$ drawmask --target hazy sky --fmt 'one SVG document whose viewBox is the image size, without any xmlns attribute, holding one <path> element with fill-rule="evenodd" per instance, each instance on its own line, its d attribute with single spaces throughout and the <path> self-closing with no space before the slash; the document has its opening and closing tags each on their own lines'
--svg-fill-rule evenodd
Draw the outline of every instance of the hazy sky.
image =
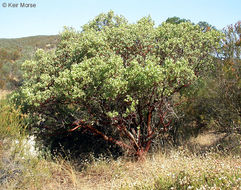
<svg viewBox="0 0 241 190">
<path fill-rule="evenodd" d="M 181 18 L 189 19 L 193 22 L 206 21 L 220 29 L 228 25 L 236 22 L 241 19 L 241 0 L 0 0 L 0 38 L 14 38 L 27 36 L 40 35 L 57 34 L 62 31 L 63 26 L 71 26 L 79 30 L 81 26 L 96 16 L 100 13 L 112 10 L 117 14 L 120 14 L 126 17 L 130 22 L 134 22 L 141 18 L 141 17 L 150 15 L 157 25 L 164 21 L 169 17 L 177 16 Z M 20 7 L 20 3 L 29 3 L 36 4 L 36 8 L 26 8 Z M 13 7 L 13 4 L 17 4 L 17 7 Z"/>
</svg>

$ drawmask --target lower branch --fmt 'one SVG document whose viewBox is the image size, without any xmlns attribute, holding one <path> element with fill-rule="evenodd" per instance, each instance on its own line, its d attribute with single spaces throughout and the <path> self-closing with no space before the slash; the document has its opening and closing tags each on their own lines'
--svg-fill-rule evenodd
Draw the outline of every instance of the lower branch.
<svg viewBox="0 0 241 190">
<path fill-rule="evenodd" d="M 111 137 L 106 136 L 105 134 L 100 131 L 96 129 L 92 126 L 87 124 L 84 122 L 80 120 L 79 120 L 73 124 L 77 125 L 76 124 L 78 125 L 72 129 L 68 130 L 71 132 L 77 129 L 82 127 L 83 128 L 89 131 L 95 135 L 101 136 L 104 140 L 117 145 L 124 149 L 129 150 L 133 150 L 135 149 L 131 146 L 121 141 L 115 139 Z"/>
</svg>

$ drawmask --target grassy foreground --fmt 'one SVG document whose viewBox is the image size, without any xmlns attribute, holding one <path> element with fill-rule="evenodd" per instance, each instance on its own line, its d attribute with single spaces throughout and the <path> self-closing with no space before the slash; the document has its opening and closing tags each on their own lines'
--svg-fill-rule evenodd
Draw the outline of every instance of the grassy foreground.
<svg viewBox="0 0 241 190">
<path fill-rule="evenodd" d="M 189 148 L 178 147 L 180 148 L 151 154 L 147 157 L 145 161 L 135 162 L 126 158 L 120 158 L 116 160 L 108 158 L 102 158 L 96 159 L 90 156 L 89 160 L 82 161 L 81 163 L 70 159 L 71 161 L 58 157 L 51 159 L 47 154 L 34 154 L 30 152 L 31 149 L 28 143 L 29 137 L 25 134 L 24 129 L 23 117 L 18 110 L 15 110 L 5 103 L 1 101 L 0 106 L 0 185 L 0 189 L 8 190 L 12 189 L 47 190 L 62 190 L 115 189 L 121 189 L 125 190 L 130 189 L 190 189 L 240 189 L 241 183 L 241 158 L 239 154 L 230 154 L 224 151 L 220 152 L 215 151 L 215 149 L 200 153 L 201 149 L 194 151 Z M 197 143 L 203 142 L 202 146 L 210 144 L 212 139 L 210 135 L 204 135 L 191 140 L 192 145 L 195 139 Z"/>
<path fill-rule="evenodd" d="M 101 159 L 85 165 L 85 168 L 80 172 L 74 167 L 74 163 L 60 159 L 54 161 L 43 159 L 32 158 L 31 160 L 21 160 L 19 165 L 21 172 L 8 179 L 5 183 L 1 184 L 2 189 L 42 189 L 47 190 L 51 189 L 55 190 L 80 189 L 235 189 L 239 190 L 241 183 L 241 158 L 230 156 L 222 156 L 215 154 L 209 154 L 202 156 L 186 155 L 186 153 L 181 151 L 173 151 L 168 155 L 156 154 L 142 162 L 133 162 L 122 159 L 116 160 Z"/>
</svg>

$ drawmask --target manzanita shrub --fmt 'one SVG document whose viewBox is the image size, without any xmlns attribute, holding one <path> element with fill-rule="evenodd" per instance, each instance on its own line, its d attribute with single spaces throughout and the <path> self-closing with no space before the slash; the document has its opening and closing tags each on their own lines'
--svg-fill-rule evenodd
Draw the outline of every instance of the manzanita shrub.
<svg viewBox="0 0 241 190">
<path fill-rule="evenodd" d="M 36 118 L 36 125 L 40 131 L 55 134 L 77 130 L 98 136 L 109 142 L 119 146 L 127 152 L 140 158 L 144 156 L 148 151 L 154 138 L 158 138 L 159 134 L 167 132 L 173 116 L 174 96 L 184 88 L 190 85 L 213 66 L 214 52 L 220 45 L 221 33 L 215 30 L 203 32 L 201 28 L 188 22 L 181 23 L 177 25 L 166 23 L 156 26 L 150 17 L 145 17 L 130 25 L 124 17 L 116 16 L 112 11 L 107 14 L 101 14 L 92 21 L 83 26 L 83 30 L 79 32 L 67 27 L 61 34 L 60 42 L 55 50 L 46 52 L 38 50 L 33 60 L 27 61 L 23 64 L 25 82 L 20 91 L 15 97 L 22 97 L 22 103 L 26 111 Z"/>
</svg>

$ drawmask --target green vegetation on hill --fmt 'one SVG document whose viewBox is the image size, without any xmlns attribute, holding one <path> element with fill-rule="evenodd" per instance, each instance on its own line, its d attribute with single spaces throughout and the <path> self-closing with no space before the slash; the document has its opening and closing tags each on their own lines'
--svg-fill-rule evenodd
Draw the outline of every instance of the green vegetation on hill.
<svg viewBox="0 0 241 190">
<path fill-rule="evenodd" d="M 0 38 L 0 48 L 12 49 L 21 48 L 31 47 L 34 48 L 39 48 L 46 49 L 46 48 L 48 44 L 53 45 L 52 47 L 53 47 L 57 44 L 59 37 L 58 35 L 51 35 L 47 36 L 43 35 L 38 35 L 40 36 L 34 36 L 19 38 L 8 39 L 4 38 Z"/>
<path fill-rule="evenodd" d="M 59 39 L 59 35 L 53 35 L 51 36 L 36 36 L 20 38 L 12 39 L 0 39 L 0 75 L 1 73 L 0 80 L 0 88 L 7 89 L 13 89 L 17 87 L 21 81 L 22 79 L 22 74 L 20 70 L 20 68 L 22 64 L 25 60 L 31 59 L 37 49 L 41 49 L 48 50 L 55 48 L 57 44 Z"/>
<path fill-rule="evenodd" d="M 9 51 L 20 51 L 22 56 L 20 57 L 25 60 L 27 59 L 30 59 L 31 57 L 38 48 L 47 50 L 50 49 L 55 48 L 57 43 L 58 43 L 59 37 L 58 35 L 53 35 L 47 36 L 41 35 L 39 36 L 35 36 L 19 38 L 11 39 L 0 39 L 0 48 L 3 48 Z"/>
</svg>

